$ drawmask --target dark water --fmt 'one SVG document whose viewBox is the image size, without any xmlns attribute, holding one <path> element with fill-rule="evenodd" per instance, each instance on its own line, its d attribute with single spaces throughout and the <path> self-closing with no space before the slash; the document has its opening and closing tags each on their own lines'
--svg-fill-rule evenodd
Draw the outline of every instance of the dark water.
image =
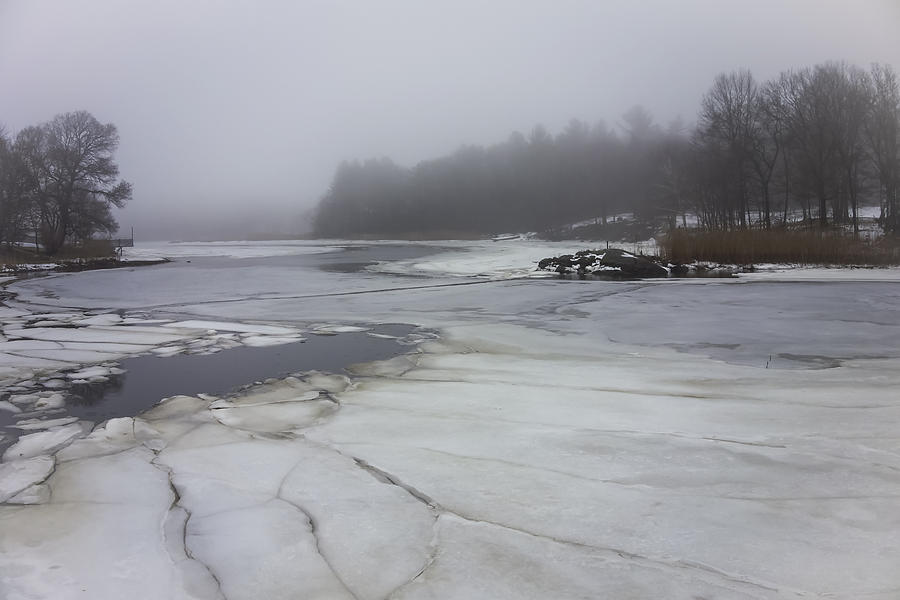
<svg viewBox="0 0 900 600">
<path fill-rule="evenodd" d="M 363 331 L 326 336 L 309 335 L 307 341 L 267 347 L 239 347 L 208 355 L 142 356 L 121 360 L 119 365 L 127 373 L 111 377 L 109 382 L 75 385 L 63 391 L 66 396 L 66 409 L 45 415 L 49 418 L 73 416 L 98 423 L 110 418 L 137 415 L 153 406 L 163 398 L 175 395 L 195 395 L 201 393 L 222 395 L 261 380 L 282 377 L 295 372 L 313 370 L 340 373 L 352 364 L 388 359 L 409 351 L 411 347 L 390 339 L 372 337 Z M 8 427 L 18 416 L 0 410 L 0 424 L 8 437 L 0 442 L 0 452 L 14 442 L 21 431 Z M 413 331 L 413 325 L 383 324 L 373 328 L 371 332 L 401 337 Z"/>
</svg>

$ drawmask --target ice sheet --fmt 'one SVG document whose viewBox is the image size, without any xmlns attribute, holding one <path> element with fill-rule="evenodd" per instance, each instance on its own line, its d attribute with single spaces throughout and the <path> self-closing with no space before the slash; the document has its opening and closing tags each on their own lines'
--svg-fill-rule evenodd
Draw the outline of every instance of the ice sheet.
<svg viewBox="0 0 900 600">
<path fill-rule="evenodd" d="M 297 329 L 290 327 L 281 327 L 268 325 L 228 322 L 191 320 L 186 321 L 180 321 L 166 324 L 165 327 L 192 329 L 203 329 L 247 333 L 251 333 L 263 335 L 289 335 L 298 333 Z"/>
<path fill-rule="evenodd" d="M 80 342 L 132 344 L 153 345 L 179 341 L 192 332 L 174 332 L 170 329 L 160 328 L 131 326 L 125 327 L 113 327 L 54 328 L 36 327 L 25 329 L 6 329 L 7 336 L 14 336 L 36 340 L 42 340 L 62 342 Z"/>
<path fill-rule="evenodd" d="M 3 462 L 25 459 L 49 454 L 71 442 L 75 438 L 84 434 L 84 429 L 81 425 L 76 423 L 25 435 L 19 438 L 17 442 L 5 450 L 2 456 Z"/>
<path fill-rule="evenodd" d="M 124 260 L 156 260 L 164 258 L 205 257 L 224 257 L 236 259 L 256 258 L 337 252 L 343 249 L 339 246 L 324 246 L 318 243 L 288 240 L 276 241 L 261 242 L 244 241 L 224 242 L 143 242 L 131 248 L 123 248 Z"/>
<path fill-rule="evenodd" d="M 203 269 L 177 263 L 139 273 L 87 274 L 15 285 L 30 299 L 90 306 L 138 306 L 147 319 L 156 309 L 218 324 L 238 321 L 304 329 L 304 323 L 379 323 L 405 321 L 440 329 L 441 337 L 409 336 L 411 355 L 353 369 L 353 380 L 320 374 L 254 389 L 234 398 L 173 397 L 139 418 L 113 421 L 59 450 L 57 471 L 9 499 L 39 505 L 0 505 L 0 570 L 10 594 L 50 597 L 217 597 L 216 575 L 228 597 L 482 598 L 897 598 L 899 462 L 896 430 L 900 381 L 900 301 L 893 280 L 840 283 L 854 272 L 837 272 L 801 284 L 758 280 L 616 283 L 540 280 L 455 282 L 429 276 L 413 279 L 374 274 L 301 271 L 279 262 L 232 266 Z M 497 266 L 485 269 L 484 256 L 435 257 L 433 273 L 508 274 L 514 249 L 489 251 Z M 217 326 L 201 328 L 163 346 L 211 350 Z M 117 563 L 127 580 L 112 579 L 104 565 Z M 115 299 L 98 297 L 103 279 Z"/>
<path fill-rule="evenodd" d="M 30 486 L 47 478 L 54 469 L 55 461 L 52 457 L 44 456 L 39 456 L 8 462 L 0 463 L 0 502 L 4 502 Z"/>
<path fill-rule="evenodd" d="M 242 338 L 242 341 L 245 345 L 253 347 L 262 347 L 287 344 L 299 342 L 305 340 L 300 336 L 270 336 L 250 335 Z"/>
</svg>

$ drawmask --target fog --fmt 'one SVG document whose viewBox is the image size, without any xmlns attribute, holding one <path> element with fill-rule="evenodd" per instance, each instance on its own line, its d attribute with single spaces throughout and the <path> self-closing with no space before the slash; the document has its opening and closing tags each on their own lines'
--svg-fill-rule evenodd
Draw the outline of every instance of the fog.
<svg viewBox="0 0 900 600">
<path fill-rule="evenodd" d="M 327 188 L 341 159 L 388 156 L 404 166 L 447 153 L 464 144 L 491 144 L 541 123 L 555 134 L 572 118 L 615 125 L 632 104 L 643 104 L 662 125 L 678 117 L 693 122 L 700 99 L 718 73 L 746 67 L 762 80 L 785 70 L 839 59 L 865 67 L 876 61 L 900 67 L 900 4 L 893 0 L 854 3 L 838 0 L 764 0 L 749 4 L 708 0 L 639 2 L 365 2 L 229 2 L 0 0 L 0 121 L 10 133 L 79 108 L 118 126 L 121 142 L 117 156 L 122 176 L 134 185 L 133 201 L 118 215 L 123 231 L 134 226 L 137 239 L 199 239 L 302 233 L 311 209 Z"/>
</svg>

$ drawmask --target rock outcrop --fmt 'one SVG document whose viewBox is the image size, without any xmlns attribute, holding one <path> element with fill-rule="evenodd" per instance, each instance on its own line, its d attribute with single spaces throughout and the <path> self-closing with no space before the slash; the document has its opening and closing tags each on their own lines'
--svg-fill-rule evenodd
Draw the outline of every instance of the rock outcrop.
<svg viewBox="0 0 900 600">
<path fill-rule="evenodd" d="M 619 279 L 664 278 L 669 276 L 669 270 L 660 263 L 643 256 L 639 256 L 620 249 L 612 248 L 597 250 L 583 250 L 575 253 L 542 259 L 538 264 L 538 269 L 555 271 L 561 274 L 577 274 L 581 276 L 591 275 L 598 277 Z"/>
</svg>

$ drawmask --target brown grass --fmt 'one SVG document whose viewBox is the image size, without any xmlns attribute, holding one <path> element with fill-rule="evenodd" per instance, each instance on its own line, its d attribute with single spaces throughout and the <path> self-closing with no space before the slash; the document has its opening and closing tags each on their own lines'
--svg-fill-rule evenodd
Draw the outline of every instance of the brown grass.
<svg viewBox="0 0 900 600">
<path fill-rule="evenodd" d="M 42 264 L 83 259 L 115 257 L 115 250 L 108 240 L 90 240 L 77 246 L 67 246 L 54 256 L 48 256 L 42 253 L 35 252 L 34 246 L 24 246 L 0 247 L 0 264 L 10 265 L 31 264 Z"/>
<path fill-rule="evenodd" d="M 774 230 L 712 231 L 687 230 L 681 229 L 666 235 L 661 241 L 661 252 L 664 258 L 673 263 L 681 264 L 699 261 L 745 265 L 764 263 L 814 264 L 819 265 L 889 265 L 900 264 L 900 244 L 897 240 L 883 239 L 873 242 L 855 239 L 852 235 L 838 231 L 796 231 Z"/>
</svg>

